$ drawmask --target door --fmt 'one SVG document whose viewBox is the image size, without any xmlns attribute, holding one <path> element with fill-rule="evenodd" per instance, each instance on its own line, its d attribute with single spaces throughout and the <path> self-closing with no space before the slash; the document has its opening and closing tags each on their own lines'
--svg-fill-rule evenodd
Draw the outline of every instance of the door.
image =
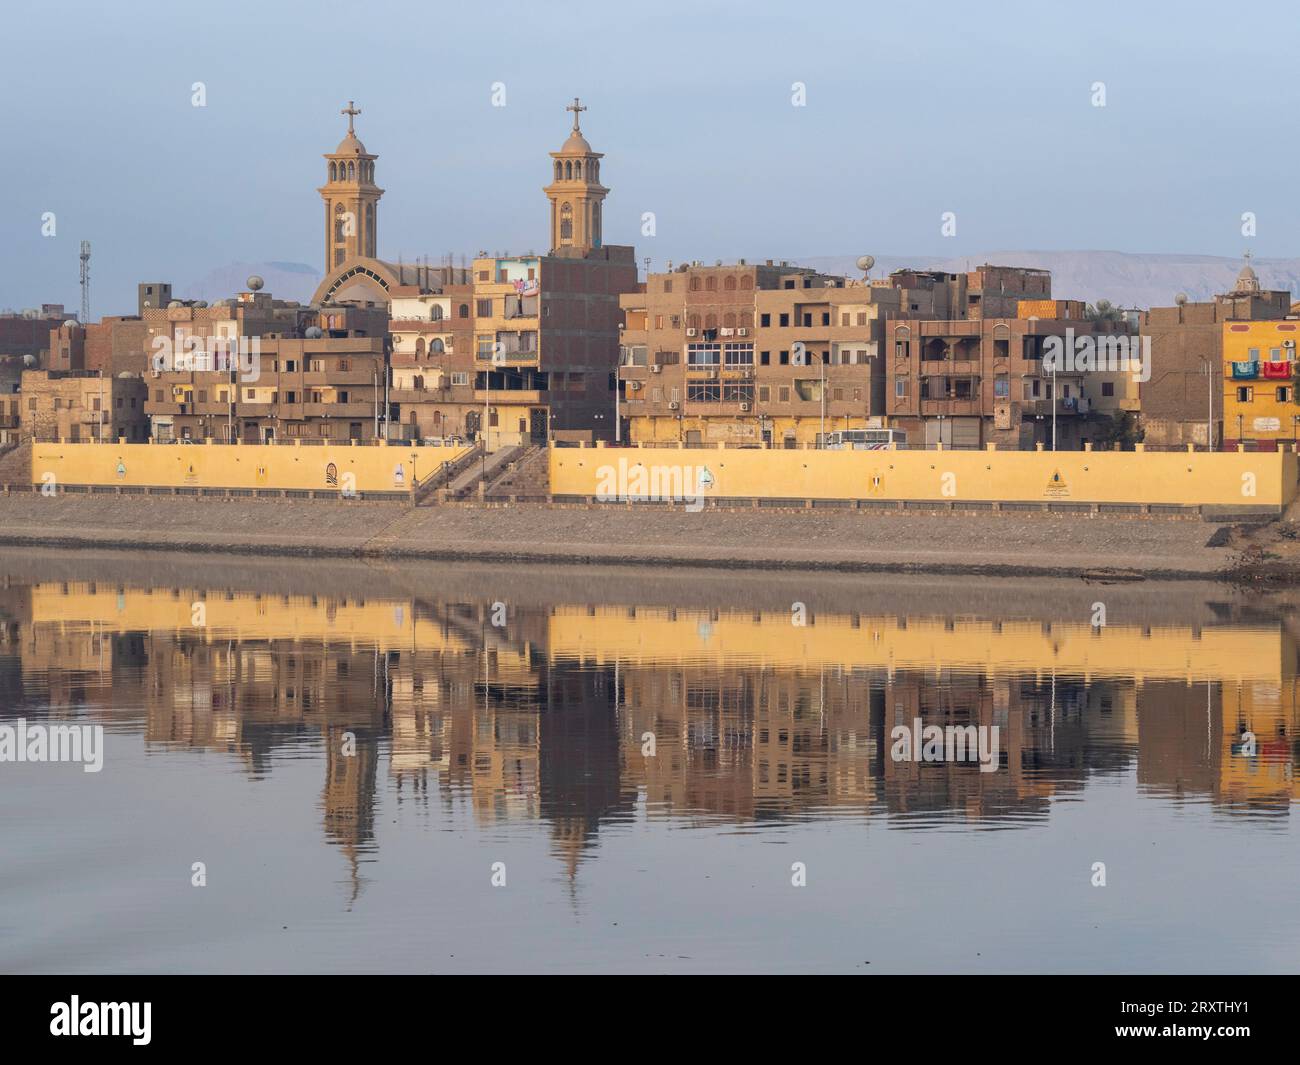
<svg viewBox="0 0 1300 1065">
<path fill-rule="evenodd" d="M 543 408 L 535 408 L 530 410 L 530 417 L 529 434 L 531 442 L 535 444 L 545 443 L 548 437 L 548 410 Z"/>
</svg>

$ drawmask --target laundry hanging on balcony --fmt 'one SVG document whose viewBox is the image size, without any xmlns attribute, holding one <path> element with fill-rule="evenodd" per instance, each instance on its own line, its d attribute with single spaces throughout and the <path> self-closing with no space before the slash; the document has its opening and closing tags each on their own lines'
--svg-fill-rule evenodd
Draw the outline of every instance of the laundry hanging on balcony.
<svg viewBox="0 0 1300 1065">
<path fill-rule="evenodd" d="M 1259 363 L 1255 361 L 1235 362 L 1232 362 L 1232 378 L 1240 380 L 1245 379 L 1255 379 L 1258 375 Z"/>
<path fill-rule="evenodd" d="M 1293 363 L 1287 360 L 1279 361 L 1265 361 L 1261 363 L 1262 375 L 1265 379 L 1290 379 L 1293 373 Z"/>
</svg>

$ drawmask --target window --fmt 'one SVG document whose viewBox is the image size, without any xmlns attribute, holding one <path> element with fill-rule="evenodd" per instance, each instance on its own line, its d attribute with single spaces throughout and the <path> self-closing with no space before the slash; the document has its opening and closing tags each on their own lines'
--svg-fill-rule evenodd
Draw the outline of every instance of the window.
<svg viewBox="0 0 1300 1065">
<path fill-rule="evenodd" d="M 721 385 L 715 381 L 707 381 L 687 384 L 687 402 L 716 402 L 721 400 Z"/>
<path fill-rule="evenodd" d="M 1101 389 L 1101 393 L 1103 397 L 1114 397 L 1114 382 L 1102 382 Z"/>
<path fill-rule="evenodd" d="M 760 354 L 760 365 L 766 366 L 770 364 L 770 351 L 762 351 Z"/>
<path fill-rule="evenodd" d="M 476 315 L 479 317 L 491 317 L 492 313 L 492 301 L 489 297 L 488 299 L 480 299 L 476 301 Z"/>
<path fill-rule="evenodd" d="M 1286 403 L 1291 401 L 1291 388 L 1287 386 L 1281 386 L 1276 389 L 1276 400 L 1281 403 Z"/>
<path fill-rule="evenodd" d="M 781 313 L 779 316 L 779 325 L 782 327 L 788 327 L 790 323 L 790 317 L 788 313 Z"/>
<path fill-rule="evenodd" d="M 781 386 L 779 389 L 779 401 L 782 403 L 788 403 L 790 399 L 790 390 L 788 386 Z"/>
<path fill-rule="evenodd" d="M 822 317 L 822 325 L 826 326 L 830 325 L 830 317 L 831 317 L 829 312 L 823 312 Z"/>
<path fill-rule="evenodd" d="M 864 312 L 858 312 L 856 324 L 861 327 L 867 325 L 867 314 Z"/>
<path fill-rule="evenodd" d="M 840 325 L 843 327 L 849 326 L 850 322 L 850 315 L 846 311 L 841 313 Z"/>
<path fill-rule="evenodd" d="M 1248 386 L 1241 386 L 1236 389 L 1237 395 L 1237 402 L 1242 403 L 1250 403 L 1253 399 L 1253 388 Z"/>
<path fill-rule="evenodd" d="M 671 278 L 663 280 L 663 293 L 672 293 L 673 289 L 673 283 Z"/>
<path fill-rule="evenodd" d="M 463 386 L 469 384 L 469 374 L 466 372 L 453 372 L 451 375 L 451 382 L 453 386 Z"/>
<path fill-rule="evenodd" d="M 724 346 L 724 363 L 728 366 L 753 366 L 753 344 L 729 343 Z"/>
<path fill-rule="evenodd" d="M 786 349 L 779 352 L 779 365 L 789 365 L 789 353 Z"/>
<path fill-rule="evenodd" d="M 770 313 L 764 313 L 760 315 L 760 323 L 761 327 L 770 327 L 771 321 L 771 317 Z"/>
<path fill-rule="evenodd" d="M 720 347 L 716 344 L 705 344 L 698 343 L 687 345 L 687 367 L 697 366 L 712 367 L 719 365 L 720 357 Z"/>
<path fill-rule="evenodd" d="M 994 397 L 1003 399 L 1008 398 L 1010 393 L 1009 384 L 1009 378 L 1003 375 L 998 375 L 994 381 Z"/>
<path fill-rule="evenodd" d="M 770 388 L 767 386 L 763 386 L 758 389 L 758 397 L 760 402 L 765 403 L 769 402 L 770 398 Z"/>
</svg>

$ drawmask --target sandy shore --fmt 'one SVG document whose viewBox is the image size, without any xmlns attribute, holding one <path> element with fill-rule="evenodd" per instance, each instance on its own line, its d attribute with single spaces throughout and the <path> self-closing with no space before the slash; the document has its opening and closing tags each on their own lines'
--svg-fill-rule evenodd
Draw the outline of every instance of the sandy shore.
<svg viewBox="0 0 1300 1065">
<path fill-rule="evenodd" d="M 597 509 L 537 505 L 413 507 L 385 503 L 201 499 L 148 496 L 66 496 L 0 495 L 0 544 L 88 549 L 159 550 L 250 555 L 532 563 L 602 566 L 640 565 L 736 569 L 1076 577 L 1121 570 L 1130 579 L 1161 580 L 1251 579 L 1253 567 L 1272 570 L 1271 578 L 1284 580 L 1292 565 L 1259 544 L 1261 533 L 1191 519 L 1006 513 L 877 513 L 818 511 L 776 513 L 721 509 L 692 513 L 645 507 Z"/>
</svg>

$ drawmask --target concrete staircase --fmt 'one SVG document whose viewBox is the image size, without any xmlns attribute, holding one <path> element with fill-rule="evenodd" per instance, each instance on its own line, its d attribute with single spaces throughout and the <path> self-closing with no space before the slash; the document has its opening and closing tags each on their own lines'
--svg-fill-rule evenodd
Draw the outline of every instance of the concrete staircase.
<svg viewBox="0 0 1300 1065">
<path fill-rule="evenodd" d="M 549 448 L 544 445 L 534 445 L 525 449 L 508 463 L 495 479 L 491 480 L 484 494 L 486 499 L 500 501 L 549 501 Z"/>
<path fill-rule="evenodd" d="M 485 490 L 509 464 L 526 449 L 519 447 L 507 447 L 488 453 L 485 460 L 480 453 L 476 461 L 469 463 L 462 472 L 453 478 L 441 497 L 448 501 L 463 501 L 482 498 Z"/>
</svg>

